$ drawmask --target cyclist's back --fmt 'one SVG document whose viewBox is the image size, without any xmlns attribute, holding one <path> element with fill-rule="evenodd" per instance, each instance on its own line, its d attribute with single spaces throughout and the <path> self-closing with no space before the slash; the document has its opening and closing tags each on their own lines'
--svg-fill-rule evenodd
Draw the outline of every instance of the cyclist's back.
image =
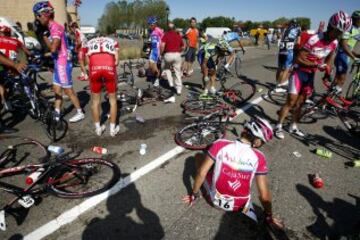
<svg viewBox="0 0 360 240">
<path fill-rule="evenodd" d="M 209 172 L 207 176 L 207 185 L 210 195 L 210 197 L 214 205 L 228 211 L 237 211 L 243 208 L 250 200 L 251 183 L 255 175 L 267 174 L 267 166 L 264 154 L 258 150 L 254 149 L 248 144 L 243 143 L 239 141 L 232 141 L 221 139 L 213 143 L 213 144 L 208 151 L 209 156 L 215 161 L 213 172 Z M 220 204 L 227 202 L 227 206 Z"/>
<path fill-rule="evenodd" d="M 54 21 L 49 22 L 49 27 L 50 35 L 51 39 L 59 39 L 61 43 L 59 48 L 56 54 L 53 54 L 53 59 L 55 60 L 56 64 L 66 64 L 69 59 L 69 55 L 68 51 L 67 40 L 65 33 L 65 28 L 61 25 Z"/>
</svg>

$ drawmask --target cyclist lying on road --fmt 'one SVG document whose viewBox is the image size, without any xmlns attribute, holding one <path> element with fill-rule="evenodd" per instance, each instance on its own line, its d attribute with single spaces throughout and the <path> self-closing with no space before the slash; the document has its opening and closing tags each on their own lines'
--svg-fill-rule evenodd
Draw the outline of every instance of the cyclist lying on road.
<svg viewBox="0 0 360 240">
<path fill-rule="evenodd" d="M 268 170 L 266 160 L 264 154 L 256 149 L 272 139 L 273 135 L 273 131 L 269 122 L 259 117 L 255 117 L 245 124 L 240 140 L 232 141 L 222 139 L 218 140 L 212 144 L 206 154 L 196 154 L 195 161 L 197 172 L 191 195 L 184 197 L 183 201 L 192 206 L 200 196 L 200 189 L 203 184 L 207 194 L 214 207 L 228 211 L 240 211 L 256 221 L 257 219 L 252 206 L 251 197 L 251 185 L 254 178 L 255 178 L 260 197 L 266 216 L 266 221 L 270 224 L 278 228 L 284 228 L 282 221 L 274 217 L 272 211 L 271 194 L 268 188 L 268 181 L 267 174 Z"/>
</svg>

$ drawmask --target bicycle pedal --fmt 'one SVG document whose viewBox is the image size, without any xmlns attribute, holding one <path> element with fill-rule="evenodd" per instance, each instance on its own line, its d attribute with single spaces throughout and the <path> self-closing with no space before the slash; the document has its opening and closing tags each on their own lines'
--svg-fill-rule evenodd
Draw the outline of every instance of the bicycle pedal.
<svg viewBox="0 0 360 240">
<path fill-rule="evenodd" d="M 25 208 L 29 208 L 34 205 L 35 201 L 30 195 L 25 195 L 27 196 L 24 196 L 20 199 L 18 201 L 19 204 Z"/>
<path fill-rule="evenodd" d="M 0 213 L 0 230 L 5 231 L 6 231 L 6 223 L 5 214 L 5 210 L 1 210 Z"/>
</svg>

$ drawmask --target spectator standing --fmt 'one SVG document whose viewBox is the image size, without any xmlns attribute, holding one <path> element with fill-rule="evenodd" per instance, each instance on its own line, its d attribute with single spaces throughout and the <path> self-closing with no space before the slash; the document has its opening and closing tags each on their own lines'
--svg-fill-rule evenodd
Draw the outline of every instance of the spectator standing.
<svg viewBox="0 0 360 240">
<path fill-rule="evenodd" d="M 170 87 L 174 87 L 176 91 L 177 95 L 181 95 L 182 86 L 181 71 L 181 63 L 182 65 L 181 53 L 184 48 L 184 44 L 182 38 L 179 34 L 175 29 L 175 25 L 171 22 L 168 24 L 169 30 L 164 35 L 162 39 L 161 48 L 161 54 L 164 55 L 165 64 L 165 68 L 164 72 L 169 82 Z M 172 67 L 175 73 L 175 82 L 171 72 Z M 170 100 L 176 101 L 174 95 Z"/>
<path fill-rule="evenodd" d="M 187 47 L 188 49 L 185 56 L 185 62 L 183 68 L 183 72 L 185 76 L 190 76 L 193 72 L 193 64 L 195 60 L 197 49 L 198 49 L 199 31 L 196 27 L 197 22 L 196 18 L 192 17 L 190 21 L 190 28 L 186 31 L 185 36 L 187 40 Z"/>
</svg>

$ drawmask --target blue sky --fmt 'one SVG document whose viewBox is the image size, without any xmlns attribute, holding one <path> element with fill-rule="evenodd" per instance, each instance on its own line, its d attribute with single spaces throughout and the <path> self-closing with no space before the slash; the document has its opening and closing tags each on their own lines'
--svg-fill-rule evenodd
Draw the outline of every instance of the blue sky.
<svg viewBox="0 0 360 240">
<path fill-rule="evenodd" d="M 194 16 L 200 20 L 209 16 L 217 16 L 221 15 L 230 17 L 234 17 L 238 20 L 250 20 L 254 21 L 273 20 L 281 16 L 292 17 L 302 16 L 311 18 L 312 22 L 312 28 L 317 28 L 318 24 L 321 20 L 327 21 L 331 14 L 341 9 L 351 14 L 354 9 L 360 9 L 360 0 L 246 0 L 206 0 L 168 0 L 167 2 L 171 10 L 170 19 L 178 17 L 188 18 Z M 79 9 L 81 20 L 81 24 L 86 24 L 97 25 L 97 19 L 102 15 L 105 5 L 111 0 L 82 0 L 83 3 Z"/>
</svg>

